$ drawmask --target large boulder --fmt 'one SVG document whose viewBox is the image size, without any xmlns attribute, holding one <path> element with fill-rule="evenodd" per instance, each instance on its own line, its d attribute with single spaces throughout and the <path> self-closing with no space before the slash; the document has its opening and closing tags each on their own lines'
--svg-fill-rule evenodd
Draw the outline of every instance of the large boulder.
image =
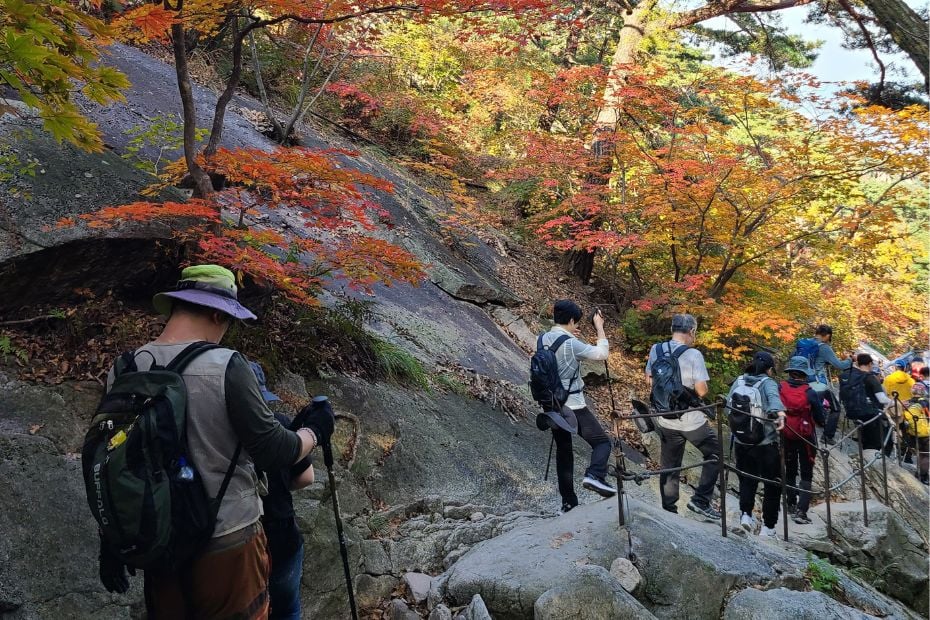
<svg viewBox="0 0 930 620">
<path fill-rule="evenodd" d="M 879 589 L 926 615 L 930 594 L 927 569 L 927 547 L 920 535 L 893 510 L 873 500 L 867 502 L 869 525 L 865 527 L 861 502 L 838 503 L 831 506 L 833 539 L 828 539 L 824 525 L 797 535 L 793 539 L 806 548 L 829 557 L 836 563 L 849 567 Z M 825 519 L 825 506 L 818 506 L 814 511 Z"/>
<path fill-rule="evenodd" d="M 754 588 L 747 588 L 734 595 L 727 604 L 722 616 L 723 620 L 872 620 L 876 617 L 841 603 L 820 592 L 815 591 L 803 592 L 780 588 L 765 591 Z"/>
<path fill-rule="evenodd" d="M 927 508 L 930 497 L 927 486 L 922 484 L 915 474 L 892 459 L 888 459 L 886 465 L 888 484 L 888 505 L 921 536 L 924 542 L 930 542 L 930 522 L 927 517 Z M 884 492 L 884 482 L 880 462 L 866 470 L 866 478 L 869 490 L 869 496 L 885 501 Z"/>
<path fill-rule="evenodd" d="M 448 574 L 447 592 L 451 599 L 461 604 L 468 601 L 475 593 L 480 594 L 494 617 L 504 620 L 510 618 L 532 618 L 535 603 L 540 596 L 554 586 L 574 577 L 577 565 L 592 564 L 608 570 L 615 558 L 629 554 L 629 540 L 625 532 L 619 531 L 617 523 L 617 504 L 613 501 L 602 501 L 580 507 L 558 518 L 525 523 L 498 537 L 475 546 L 452 566 Z"/>
<path fill-rule="evenodd" d="M 638 601 L 604 568 L 594 565 L 575 567 L 575 571 L 566 581 L 559 584 L 542 594 L 534 603 L 534 620 L 610 620 L 618 618 L 633 620 L 656 618 Z"/>
</svg>

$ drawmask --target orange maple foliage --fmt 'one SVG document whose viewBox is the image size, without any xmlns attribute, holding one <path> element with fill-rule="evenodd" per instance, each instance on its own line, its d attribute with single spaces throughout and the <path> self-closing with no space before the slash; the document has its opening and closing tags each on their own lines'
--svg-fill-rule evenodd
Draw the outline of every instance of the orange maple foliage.
<svg viewBox="0 0 930 620">
<path fill-rule="evenodd" d="M 211 160 L 201 159 L 212 172 L 225 178 L 228 188 L 189 202 L 137 202 L 103 209 L 80 217 L 90 227 L 111 227 L 126 222 L 159 222 L 170 226 L 175 236 L 186 241 L 196 240 L 199 260 L 218 262 L 273 286 L 295 302 L 313 305 L 321 288 L 329 281 L 343 281 L 349 288 L 368 290 L 376 284 L 390 285 L 398 281 L 416 284 L 424 277 L 419 261 L 404 249 L 378 236 L 378 229 L 372 215 L 385 222 L 390 216 L 373 200 L 374 192 L 392 192 L 390 183 L 346 165 L 355 152 L 333 149 L 280 148 L 267 152 L 259 149 L 219 150 Z M 248 220 L 266 209 L 295 216 L 302 225 L 288 233 Z M 170 185 L 185 173 L 184 162 L 175 162 L 169 166 L 161 185 Z M 60 225 L 73 225 L 74 221 L 62 220 Z"/>
</svg>

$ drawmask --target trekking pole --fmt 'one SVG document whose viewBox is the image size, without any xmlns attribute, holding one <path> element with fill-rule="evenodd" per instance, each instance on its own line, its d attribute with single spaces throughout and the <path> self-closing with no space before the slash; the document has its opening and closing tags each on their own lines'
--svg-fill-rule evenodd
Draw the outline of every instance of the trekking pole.
<svg viewBox="0 0 930 620">
<path fill-rule="evenodd" d="M 333 467 L 334 461 L 331 442 L 328 437 L 322 445 L 325 465 L 327 469 L 333 504 L 333 508 L 337 533 L 344 572 L 352 620 L 358 620 L 358 615 L 349 563 L 347 542 L 340 513 L 336 483 Z M 320 395 L 313 398 L 313 402 L 322 403 L 329 399 L 325 396 Z"/>
<path fill-rule="evenodd" d="M 626 526 L 625 505 L 626 501 L 624 496 L 623 477 L 625 473 L 625 458 L 623 452 L 620 433 L 618 417 L 608 364 L 608 360 L 604 359 L 605 371 L 611 403 L 611 413 L 617 445 L 614 453 L 617 484 L 618 512 L 619 526 L 622 527 Z"/>
<path fill-rule="evenodd" d="M 718 454 L 719 462 L 720 505 L 721 521 L 721 531 L 723 538 L 727 537 L 726 513 L 727 475 L 727 465 L 725 459 L 723 444 L 723 401 L 722 397 L 718 397 L 716 408 L 716 416 L 719 450 Z"/>
<path fill-rule="evenodd" d="M 552 455 L 554 444 L 554 432 L 551 438 L 550 447 L 548 455 L 547 464 L 544 477 L 544 481 L 548 481 L 548 476 L 550 469 Z"/>
</svg>

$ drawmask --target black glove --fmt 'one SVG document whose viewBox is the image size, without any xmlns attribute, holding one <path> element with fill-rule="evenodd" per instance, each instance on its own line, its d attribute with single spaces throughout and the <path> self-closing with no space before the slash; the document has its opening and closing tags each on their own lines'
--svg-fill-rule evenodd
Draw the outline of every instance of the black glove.
<svg viewBox="0 0 930 620">
<path fill-rule="evenodd" d="M 127 575 L 127 568 L 123 562 L 109 550 L 101 539 L 99 562 L 99 576 L 102 584 L 108 592 L 123 594 L 129 589 L 129 583 Z M 129 574 L 135 576 L 135 569 L 129 568 Z"/>
<path fill-rule="evenodd" d="M 324 400 L 320 400 L 314 399 L 311 403 L 302 409 L 295 418 L 291 428 L 296 428 L 305 427 L 310 429 L 316 436 L 319 445 L 329 445 L 331 437 L 334 431 L 335 420 L 333 411 L 328 399 Z"/>
</svg>

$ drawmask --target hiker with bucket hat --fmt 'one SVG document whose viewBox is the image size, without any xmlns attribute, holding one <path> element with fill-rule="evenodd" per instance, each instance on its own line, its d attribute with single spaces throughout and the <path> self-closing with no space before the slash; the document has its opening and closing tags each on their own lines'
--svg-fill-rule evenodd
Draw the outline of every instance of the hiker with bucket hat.
<svg viewBox="0 0 930 620">
<path fill-rule="evenodd" d="M 537 427 L 541 430 L 551 429 L 556 452 L 556 466 L 558 486 L 562 501 L 562 513 L 571 510 L 579 503 L 574 489 L 572 435 L 578 433 L 592 448 L 591 460 L 582 482 L 582 486 L 604 497 L 613 497 L 617 490 L 606 481 L 611 447 L 610 439 L 588 406 L 583 392 L 584 383 L 580 376 L 580 363 L 582 359 L 601 361 L 608 359 L 609 345 L 603 328 L 604 320 L 599 311 L 593 315 L 592 321 L 597 333 L 596 345 L 587 344 L 576 337 L 582 318 L 582 312 L 579 306 L 571 300 L 559 300 L 553 304 L 554 327 L 538 337 L 537 351 L 531 362 L 531 387 L 534 397 L 543 406 L 543 412 L 537 418 Z"/>
<path fill-rule="evenodd" d="M 271 561 L 271 571 L 269 579 L 270 620 L 301 620 L 300 586 L 303 569 L 304 547 L 303 536 L 296 523 L 292 491 L 302 489 L 314 482 L 315 475 L 311 457 L 308 455 L 295 464 L 278 470 L 265 472 L 257 469 L 260 479 L 264 476 L 267 480 L 267 493 L 262 497 L 263 515 L 261 520 L 268 542 L 268 550 Z M 258 383 L 261 394 L 265 402 L 270 404 L 281 401 L 279 397 L 268 389 L 263 369 L 256 361 L 249 362 Z M 273 410 L 274 417 L 281 425 L 290 428 L 293 422 L 278 411 Z"/>
<path fill-rule="evenodd" d="M 183 618 L 265 618 L 268 612 L 268 582 L 270 566 L 266 537 L 260 520 L 262 508 L 257 486 L 256 466 L 265 471 L 279 471 L 303 460 L 316 445 L 327 442 L 335 424 L 330 410 L 320 410 L 305 419 L 302 427 L 293 432 L 279 423 L 267 407 L 257 380 L 246 359 L 238 351 L 218 346 L 233 320 L 255 319 L 255 315 L 239 302 L 235 276 L 226 268 L 215 265 L 198 265 L 185 268 L 175 289 L 154 295 L 153 305 L 168 320 L 157 339 L 121 357 L 108 375 L 107 392 L 125 384 L 128 376 L 170 376 L 175 367 L 185 386 L 186 400 L 178 401 L 184 408 L 186 432 L 184 465 L 172 464 L 179 482 L 201 486 L 215 514 L 211 532 L 180 565 L 168 558 L 166 563 L 136 564 L 143 569 L 147 617 L 152 620 Z M 108 591 L 124 592 L 128 587 L 124 551 L 102 546 L 100 576 Z M 137 431 L 131 424 L 121 440 L 117 435 L 109 439 L 113 448 L 131 444 Z M 172 537 L 179 525 L 169 509 Z M 178 356 L 185 358 L 183 367 L 169 365 Z M 177 485 L 191 493 L 197 487 Z M 171 486 L 171 500 L 174 505 L 175 485 Z M 127 363 L 134 372 L 122 372 Z"/>
<path fill-rule="evenodd" d="M 809 384 L 813 371 L 807 359 L 800 356 L 791 357 L 785 371 L 789 378 L 779 383 L 779 396 L 786 410 L 785 426 L 782 430 L 782 443 L 785 456 L 786 486 L 795 487 L 799 470 L 801 479 L 797 486 L 802 489 L 800 493 L 790 488 L 786 490 L 788 512 L 796 523 L 803 524 L 812 523 L 807 514 L 810 504 L 814 465 L 816 456 L 817 438 L 814 425 L 823 426 L 826 420 L 822 399 Z"/>
</svg>

